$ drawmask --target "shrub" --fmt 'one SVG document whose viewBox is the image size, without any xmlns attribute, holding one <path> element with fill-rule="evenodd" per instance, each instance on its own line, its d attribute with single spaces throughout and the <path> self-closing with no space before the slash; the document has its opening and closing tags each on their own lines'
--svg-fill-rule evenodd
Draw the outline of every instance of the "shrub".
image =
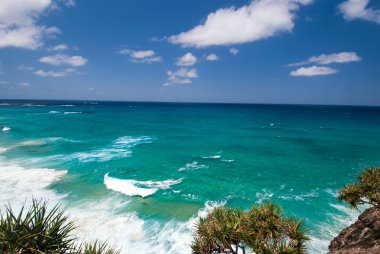
<svg viewBox="0 0 380 254">
<path fill-rule="evenodd" d="M 67 216 L 59 209 L 59 205 L 55 206 L 49 211 L 46 202 L 44 202 L 33 200 L 32 204 L 29 210 L 24 214 L 24 206 L 19 213 L 15 214 L 11 207 L 7 206 L 5 211 L 5 215 L 1 215 L 0 224 L 0 247 L 3 253 L 66 253 L 73 250 L 74 238 L 70 236 L 70 234 L 74 228 L 73 222 L 69 221 Z"/>
<path fill-rule="evenodd" d="M 359 205 L 368 204 L 378 208 L 380 208 L 380 167 L 371 167 L 369 168 L 365 168 L 358 177 L 358 181 L 354 183 L 349 184 L 339 191 L 338 199 L 347 203 L 353 208 L 357 209 Z"/>
<path fill-rule="evenodd" d="M 33 200 L 30 208 L 24 213 L 25 205 L 17 215 L 10 206 L 6 206 L 5 212 L 0 215 L 0 254 L 91 254 L 118 254 L 119 252 L 112 249 L 105 243 L 101 244 L 98 240 L 91 243 L 78 244 L 73 234 L 75 227 L 73 222 L 68 219 L 64 212 L 60 210 L 60 205 L 56 205 L 52 209 L 48 209 L 47 203 L 41 201 Z"/>
<path fill-rule="evenodd" d="M 192 250 L 194 254 L 202 254 L 225 253 L 231 254 L 244 253 L 249 250 L 259 254 L 281 254 L 290 253 L 299 254 L 306 253 L 305 244 L 309 239 L 306 235 L 306 231 L 302 225 L 301 220 L 297 220 L 292 218 L 285 218 L 282 214 L 281 208 L 273 203 L 269 202 L 259 206 L 253 206 L 249 211 L 245 212 L 224 207 L 216 208 L 205 218 L 200 218 L 196 225 L 195 236 L 192 245 Z"/>
</svg>

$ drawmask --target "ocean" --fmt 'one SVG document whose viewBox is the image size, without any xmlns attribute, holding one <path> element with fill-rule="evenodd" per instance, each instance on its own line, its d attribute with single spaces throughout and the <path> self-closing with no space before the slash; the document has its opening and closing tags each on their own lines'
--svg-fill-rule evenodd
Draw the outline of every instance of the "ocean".
<svg viewBox="0 0 380 254">
<path fill-rule="evenodd" d="M 32 197 L 47 200 L 52 204 L 60 202 L 77 225 L 76 234 L 81 238 L 89 240 L 97 238 L 105 240 L 122 249 L 122 253 L 163 253 L 167 254 L 190 253 L 191 232 L 198 216 L 203 216 L 214 207 L 223 205 L 247 209 L 253 205 L 272 200 L 281 205 L 286 215 L 302 218 L 312 240 L 308 244 L 309 253 L 326 253 L 330 241 L 345 227 L 354 222 L 359 213 L 350 209 L 336 199 L 338 189 L 354 179 L 364 167 L 380 165 L 380 107 L 368 107 L 236 104 L 214 104 L 66 101 L 2 101 L 0 103 L 0 204 L 2 209 L 7 202 L 17 209 L 25 202 L 29 203 Z"/>
</svg>

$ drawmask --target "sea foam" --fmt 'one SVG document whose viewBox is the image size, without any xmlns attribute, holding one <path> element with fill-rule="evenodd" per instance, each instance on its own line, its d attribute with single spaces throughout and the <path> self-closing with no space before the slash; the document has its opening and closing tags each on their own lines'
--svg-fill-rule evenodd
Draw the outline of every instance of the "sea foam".
<svg viewBox="0 0 380 254">
<path fill-rule="evenodd" d="M 221 155 L 213 155 L 211 156 L 204 156 L 201 158 L 206 159 L 220 159 L 221 157 Z"/>
<path fill-rule="evenodd" d="M 57 181 L 65 175 L 68 171 L 59 171 L 48 168 L 34 168 L 28 169 L 12 162 L 5 162 L 2 157 L 0 160 L 0 204 L 12 204 L 13 207 L 19 208 L 26 201 L 30 202 L 32 198 L 48 200 L 52 202 L 57 201 L 63 197 L 58 195 L 53 191 L 48 189 L 49 185 Z"/>
<path fill-rule="evenodd" d="M 183 179 L 174 180 L 170 179 L 171 180 L 159 181 L 144 181 L 130 180 L 114 178 L 109 176 L 107 173 L 104 177 L 104 183 L 107 188 L 124 194 L 128 196 L 137 196 L 146 197 L 151 195 L 155 193 L 159 189 L 169 189 L 171 185 L 179 184 Z"/>
<path fill-rule="evenodd" d="M 178 171 L 183 171 L 187 170 L 191 169 L 189 170 L 194 170 L 208 168 L 208 166 L 203 164 L 198 163 L 200 162 L 194 161 L 192 163 L 188 163 L 183 167 L 179 168 Z"/>
<path fill-rule="evenodd" d="M 11 130 L 11 128 L 6 126 L 5 125 L 2 129 L 3 132 L 7 132 Z"/>
<path fill-rule="evenodd" d="M 90 162 L 95 161 L 102 162 L 107 161 L 118 158 L 129 157 L 132 152 L 130 149 L 140 144 L 152 143 L 152 138 L 147 136 L 135 137 L 128 136 L 124 136 L 116 139 L 111 145 L 88 152 L 78 152 L 71 155 L 66 159 L 71 160 L 76 159 L 82 162 Z"/>
<path fill-rule="evenodd" d="M 328 247 L 332 239 L 338 235 L 343 229 L 347 227 L 355 221 L 356 221 L 361 212 L 351 209 L 344 205 L 336 204 L 330 204 L 330 206 L 336 209 L 337 213 L 328 213 L 328 220 L 319 224 L 316 226 L 317 230 L 315 233 L 311 232 L 311 240 L 307 244 L 308 251 L 311 253 L 327 253 Z"/>
</svg>

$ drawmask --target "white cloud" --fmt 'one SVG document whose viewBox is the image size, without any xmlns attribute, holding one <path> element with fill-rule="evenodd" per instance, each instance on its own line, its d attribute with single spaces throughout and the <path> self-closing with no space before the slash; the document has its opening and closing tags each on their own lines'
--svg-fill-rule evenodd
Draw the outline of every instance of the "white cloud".
<svg viewBox="0 0 380 254">
<path fill-rule="evenodd" d="M 40 69 L 33 73 L 36 75 L 42 77 L 56 77 L 54 78 L 64 77 L 69 75 L 75 72 L 76 72 L 76 70 L 71 68 L 69 68 L 62 71 L 48 71 L 42 70 Z"/>
<path fill-rule="evenodd" d="M 7 47 L 13 47 L 33 50 L 43 46 L 43 38 L 46 36 L 53 36 L 60 32 L 58 28 L 52 27 L 39 26 L 37 23 L 39 18 L 53 3 L 51 0 L 1 0 L 0 9 L 0 48 Z"/>
<path fill-rule="evenodd" d="M 355 19 L 359 19 L 369 21 L 376 22 L 374 23 L 380 24 L 380 11 L 379 9 L 375 9 L 368 7 L 368 5 L 370 1 L 368 0 L 347 0 L 338 6 L 338 9 L 342 12 L 343 16 L 345 19 L 350 21 Z"/>
<path fill-rule="evenodd" d="M 219 57 L 214 53 L 210 53 L 212 54 L 207 55 L 206 60 L 209 61 L 218 61 L 219 59 Z"/>
<path fill-rule="evenodd" d="M 155 54 L 156 53 L 152 50 L 145 50 L 141 51 L 134 51 L 131 53 L 131 57 L 137 59 L 141 59 L 154 56 Z"/>
<path fill-rule="evenodd" d="M 239 8 L 234 7 L 221 9 L 209 14 L 206 20 L 203 24 L 199 25 L 188 31 L 169 37 L 169 41 L 176 44 L 180 44 L 185 47 L 206 47 L 216 45 L 228 45 L 246 43 L 271 37 L 283 32 L 290 32 L 294 26 L 295 13 L 299 8 L 299 6 L 309 4 L 313 0 L 253 0 L 251 4 L 243 6 Z"/>
<path fill-rule="evenodd" d="M 65 5 L 69 7 L 74 7 L 76 3 L 75 0 L 62 0 Z"/>
<path fill-rule="evenodd" d="M 29 26 L 13 27 L 2 26 L 0 21 L 0 48 L 9 47 L 13 47 L 34 50 L 42 46 L 43 44 L 42 40 L 44 36 L 52 35 L 52 32 L 56 32 L 59 30 L 52 30 L 48 28 L 35 26 Z"/>
<path fill-rule="evenodd" d="M 95 90 L 95 88 L 91 87 L 90 86 L 87 90 L 91 92 Z"/>
<path fill-rule="evenodd" d="M 198 77 L 197 70 L 194 68 L 189 69 L 187 68 L 180 68 L 174 72 L 172 71 L 168 71 L 167 73 L 168 77 L 168 81 L 163 85 L 166 86 L 172 86 L 178 84 L 188 84 L 192 83 L 192 79 L 196 78 Z"/>
<path fill-rule="evenodd" d="M 156 55 L 156 53 L 152 50 L 145 50 L 137 51 L 126 48 L 119 51 L 119 54 L 126 55 L 127 55 L 130 57 L 130 61 L 136 63 L 148 63 L 161 62 L 162 60 L 162 58 L 161 57 Z"/>
<path fill-rule="evenodd" d="M 306 76 L 310 77 L 311 76 L 328 75 L 333 74 L 338 72 L 338 70 L 328 67 L 312 66 L 310 67 L 302 67 L 294 71 L 291 71 L 290 75 L 293 76 Z"/>
<path fill-rule="evenodd" d="M 17 85 L 20 87 L 24 87 L 24 88 L 32 86 L 27 82 L 21 82 Z"/>
<path fill-rule="evenodd" d="M 197 61 L 197 59 L 192 53 L 188 52 L 177 60 L 176 65 L 181 66 L 190 66 L 194 65 Z"/>
<path fill-rule="evenodd" d="M 58 66 L 63 65 L 78 66 L 82 66 L 86 64 L 88 60 L 85 58 L 81 56 L 70 56 L 62 54 L 55 54 L 57 55 L 47 56 L 43 57 L 39 59 L 40 62 L 45 63 L 51 65 Z"/>
<path fill-rule="evenodd" d="M 233 55 L 237 55 L 239 52 L 239 50 L 235 48 L 230 48 L 229 51 L 229 53 Z"/>
<path fill-rule="evenodd" d="M 342 52 L 340 53 L 326 54 L 322 54 L 317 56 L 313 56 L 311 57 L 306 61 L 290 64 L 287 66 L 298 66 L 312 63 L 317 64 L 324 65 L 334 63 L 344 63 L 360 61 L 361 59 L 357 54 L 356 52 Z"/>
<path fill-rule="evenodd" d="M 67 45 L 62 43 L 55 46 L 51 46 L 53 47 L 48 48 L 48 51 L 63 51 L 68 50 L 71 48 Z"/>
</svg>

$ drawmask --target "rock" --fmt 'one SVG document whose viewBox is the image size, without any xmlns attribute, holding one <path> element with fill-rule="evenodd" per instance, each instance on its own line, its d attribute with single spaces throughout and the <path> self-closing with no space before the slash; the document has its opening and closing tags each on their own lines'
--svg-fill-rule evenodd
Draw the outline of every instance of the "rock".
<svg viewBox="0 0 380 254">
<path fill-rule="evenodd" d="M 347 228 L 342 231 L 338 236 L 333 239 L 329 246 L 329 254 L 380 254 L 380 208 L 375 207 L 371 207 L 366 210 L 359 216 L 357 221 L 353 224 Z"/>
</svg>

